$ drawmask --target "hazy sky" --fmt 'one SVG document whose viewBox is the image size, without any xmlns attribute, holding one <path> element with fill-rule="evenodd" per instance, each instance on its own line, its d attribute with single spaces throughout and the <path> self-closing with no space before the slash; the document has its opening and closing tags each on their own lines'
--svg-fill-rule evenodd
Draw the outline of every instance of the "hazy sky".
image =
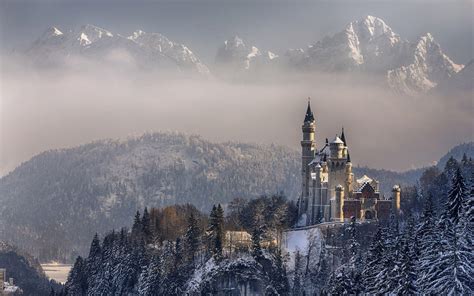
<svg viewBox="0 0 474 296">
<path fill-rule="evenodd" d="M 281 144 L 298 149 L 307 96 L 312 97 L 318 127 L 317 132 L 318 145 L 323 144 L 325 136 L 331 138 L 345 126 L 353 160 L 357 164 L 380 168 L 403 170 L 430 164 L 457 144 L 474 139 L 472 116 L 474 111 L 472 98 L 426 96 L 415 98 L 398 96 L 370 83 L 327 75 L 297 78 L 288 83 L 229 84 L 221 81 L 159 80 L 151 75 L 132 72 L 119 72 L 91 67 L 86 71 L 36 72 L 2 55 L 0 59 L 0 176 L 37 153 L 45 150 L 82 144 L 97 139 L 123 137 L 148 131 L 176 131 L 198 134 L 215 141 L 231 140 Z M 27 46 L 49 26 L 54 25 L 64 30 L 89 23 L 126 35 L 139 28 L 151 32 L 161 32 L 173 40 L 186 44 L 208 64 L 212 65 L 217 48 L 230 35 L 239 34 L 261 48 L 281 52 L 288 48 L 303 47 L 327 34 L 339 31 L 349 22 L 369 14 L 381 17 L 401 36 L 410 40 L 428 31 L 432 33 L 447 53 L 458 63 L 465 63 L 473 57 L 473 32 L 472 1 L 324 1 L 320 2 L 232 1 L 155 2 L 131 1 L 4 1 L 0 3 L 0 49 L 9 51 Z"/>
<path fill-rule="evenodd" d="M 473 1 L 443 0 L 411 1 L 361 1 L 355 0 L 337 1 L 254 1 L 230 0 L 208 1 L 204 0 L 184 1 L 71 1 L 44 1 L 2 0 L 0 4 L 1 45 L 3 49 L 11 49 L 25 46 L 40 35 L 48 26 L 54 25 L 64 30 L 88 23 L 126 35 L 137 29 L 152 32 L 159 32 L 174 40 L 184 43 L 196 52 L 207 63 L 213 62 L 218 45 L 232 35 L 237 34 L 259 47 L 280 53 L 289 48 L 305 47 L 326 35 L 342 30 L 348 22 L 359 19 L 368 14 L 380 17 L 404 38 L 411 40 L 424 33 L 431 32 L 448 54 L 458 63 L 466 63 L 474 57 L 473 48 Z"/>
</svg>

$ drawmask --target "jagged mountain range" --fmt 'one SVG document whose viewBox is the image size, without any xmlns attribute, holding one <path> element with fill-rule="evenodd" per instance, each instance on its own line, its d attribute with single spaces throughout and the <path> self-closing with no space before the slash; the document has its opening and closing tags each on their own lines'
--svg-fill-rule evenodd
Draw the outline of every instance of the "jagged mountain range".
<svg viewBox="0 0 474 296">
<path fill-rule="evenodd" d="M 0 239 L 10 241 L 36 256 L 46 254 L 66 261 L 76 254 L 85 254 L 91 237 L 96 231 L 101 233 L 127 225 L 137 209 L 177 204 L 191 203 L 206 213 L 214 203 L 226 204 L 236 197 L 251 198 L 261 195 L 282 192 L 293 200 L 298 196 L 300 188 L 300 154 L 295 150 L 273 145 L 265 146 L 237 143 L 213 143 L 196 136 L 188 136 L 180 134 L 156 133 L 124 140 L 104 140 L 73 148 L 48 151 L 34 157 L 0 179 Z M 393 184 L 414 185 L 423 170 L 410 171 L 403 173 L 355 167 L 354 171 L 357 176 L 367 174 L 381 181 L 381 189 L 388 193 Z M 474 143 L 469 143 L 449 152 L 456 156 L 465 152 L 474 157 Z"/>
<path fill-rule="evenodd" d="M 149 33 L 139 30 L 133 32 L 131 36 L 125 37 L 92 25 L 84 25 L 78 29 L 64 32 L 55 27 L 48 28 L 25 52 L 37 64 L 44 66 L 51 66 L 62 65 L 74 58 L 80 57 L 95 62 L 102 62 L 111 65 L 119 64 L 136 66 L 147 69 L 156 70 L 163 70 L 167 72 L 190 72 L 205 75 L 209 74 L 209 70 L 191 50 L 183 44 L 175 43 L 159 33 Z"/>
<path fill-rule="evenodd" d="M 331 36 L 326 37 L 305 49 L 290 49 L 284 54 L 279 56 L 269 51 L 263 52 L 254 46 L 246 45 L 239 37 L 235 37 L 225 42 L 218 52 L 217 61 L 222 69 L 225 64 L 232 69 L 233 73 L 256 71 L 262 72 L 270 64 L 272 71 L 276 67 L 287 69 L 292 69 L 299 72 L 308 73 L 314 72 L 333 73 L 347 72 L 368 74 L 380 77 L 393 89 L 401 93 L 410 94 L 424 93 L 433 88 L 442 81 L 453 78 L 464 67 L 455 63 L 446 55 L 430 33 L 425 34 L 413 42 L 403 39 L 388 26 L 382 19 L 370 15 L 363 19 L 349 23 L 344 30 Z"/>
<path fill-rule="evenodd" d="M 414 94 L 423 93 L 433 89 L 439 84 L 447 80 L 452 81 L 465 80 L 466 72 L 461 71 L 464 65 L 455 63 L 446 55 L 430 33 L 425 34 L 413 42 L 404 39 L 396 33 L 380 18 L 368 16 L 360 20 L 349 23 L 341 32 L 328 36 L 304 49 L 290 49 L 281 55 L 270 51 L 260 50 L 255 46 L 246 44 L 242 38 L 235 36 L 225 41 L 217 51 L 215 63 L 208 68 L 187 46 L 172 41 L 158 33 L 148 33 L 138 30 L 127 37 L 90 25 L 85 25 L 76 30 L 64 31 L 54 27 L 48 29 L 26 52 L 37 64 L 45 65 L 60 64 L 73 57 L 78 56 L 111 64 L 125 64 L 130 63 L 141 68 L 183 73 L 198 73 L 207 77 L 211 75 L 234 79 L 246 79 L 249 75 L 265 77 L 272 73 L 310 73 L 314 72 L 333 73 L 347 72 L 373 75 L 398 92 L 406 94 Z M 472 88 L 472 83 L 468 87 Z"/>
</svg>

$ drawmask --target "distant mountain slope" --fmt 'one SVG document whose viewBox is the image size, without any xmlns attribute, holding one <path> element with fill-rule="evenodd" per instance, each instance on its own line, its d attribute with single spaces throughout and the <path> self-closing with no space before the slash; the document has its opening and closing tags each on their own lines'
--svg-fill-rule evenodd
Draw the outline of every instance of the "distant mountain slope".
<svg viewBox="0 0 474 296">
<path fill-rule="evenodd" d="M 460 71 L 448 79 L 439 83 L 436 88 L 435 91 L 439 92 L 443 94 L 456 94 L 460 92 L 466 92 L 471 95 L 471 99 L 474 95 L 474 58 Z"/>
<path fill-rule="evenodd" d="M 24 295 L 38 296 L 45 295 L 45 296 L 50 295 L 52 288 L 59 292 L 63 287 L 59 284 L 48 280 L 41 267 L 38 261 L 30 255 L 20 251 L 15 247 L 4 242 L 0 241 L 0 268 L 6 268 L 8 278 L 13 278 L 15 285 L 22 289 Z"/>
<path fill-rule="evenodd" d="M 60 257 L 68 257 L 68 251 L 84 252 L 91 237 L 96 231 L 101 232 L 127 225 L 134 212 L 146 206 L 161 206 L 179 203 L 192 203 L 205 212 L 215 203 L 226 203 L 236 197 L 251 197 L 283 191 L 287 196 L 296 196 L 299 189 L 299 164 L 297 151 L 275 146 L 262 146 L 232 143 L 217 144 L 206 141 L 198 137 L 173 134 L 149 134 L 124 141 L 100 141 L 75 148 L 45 152 L 24 163 L 11 173 L 0 180 L 0 238 L 8 239 L 32 252 L 36 255 L 51 252 Z"/>
<path fill-rule="evenodd" d="M 382 19 L 372 16 L 368 16 L 363 19 L 351 22 L 341 31 L 331 36 L 328 36 L 304 49 L 290 49 L 284 54 L 279 56 L 270 52 L 263 54 L 257 47 L 247 45 L 238 37 L 225 41 L 223 46 L 218 51 L 216 62 L 220 67 L 228 65 L 230 71 L 239 73 L 262 72 L 266 69 L 272 71 L 278 68 L 287 70 L 291 69 L 305 73 L 316 71 L 325 73 L 344 72 L 364 73 L 376 76 L 387 83 L 393 90 L 406 94 L 414 94 L 426 92 L 434 87 L 439 83 L 453 76 L 464 67 L 455 63 L 446 55 L 430 33 L 421 36 L 414 43 L 403 39 L 388 26 Z"/>
<path fill-rule="evenodd" d="M 474 142 L 467 142 L 469 143 L 464 143 L 456 146 L 452 148 L 449 152 L 442 157 L 437 164 L 438 169 L 444 169 L 445 166 L 449 158 L 452 157 L 459 161 L 459 159 L 460 161 L 465 153 L 468 158 L 470 157 L 474 159 Z"/>
<path fill-rule="evenodd" d="M 205 75 L 209 74 L 209 70 L 191 50 L 184 45 L 173 42 L 166 37 L 158 33 L 146 33 L 140 30 L 136 31 L 128 38 L 89 24 L 70 31 L 62 31 L 54 27 L 49 28 L 41 37 L 36 40 L 26 52 L 27 56 L 37 65 L 44 66 L 62 66 L 67 62 L 74 63 L 78 57 L 94 63 L 104 63 L 110 66 L 134 66 L 144 69 L 163 71 L 170 73 L 177 72 L 184 72 L 197 73 Z"/>
</svg>

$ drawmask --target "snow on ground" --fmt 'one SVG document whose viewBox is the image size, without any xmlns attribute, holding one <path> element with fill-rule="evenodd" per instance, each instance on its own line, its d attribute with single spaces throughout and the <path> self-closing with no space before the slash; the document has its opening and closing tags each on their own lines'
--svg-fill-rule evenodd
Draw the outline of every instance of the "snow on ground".
<svg viewBox="0 0 474 296">
<path fill-rule="evenodd" d="M 51 262 L 53 263 L 41 264 L 41 265 L 47 277 L 56 281 L 64 284 L 67 280 L 68 275 L 70 270 L 73 266 L 69 264 L 63 264 L 55 262 Z"/>
<path fill-rule="evenodd" d="M 306 256 L 310 250 L 310 254 L 311 260 L 319 261 L 319 257 L 323 244 L 323 236 L 320 228 L 314 226 L 300 229 L 293 230 L 287 231 L 283 233 L 282 246 L 283 251 L 286 252 L 289 256 L 288 266 L 290 267 L 294 266 L 294 258 L 296 251 L 299 251 L 302 256 Z"/>
</svg>

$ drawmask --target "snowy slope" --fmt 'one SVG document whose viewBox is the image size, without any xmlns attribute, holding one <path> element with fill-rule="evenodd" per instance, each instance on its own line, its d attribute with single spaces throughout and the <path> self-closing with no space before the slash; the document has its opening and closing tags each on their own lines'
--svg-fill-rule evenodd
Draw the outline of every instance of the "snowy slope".
<svg viewBox="0 0 474 296">
<path fill-rule="evenodd" d="M 47 66 L 55 65 L 62 65 L 74 58 L 85 58 L 96 63 L 108 63 L 113 65 L 130 64 L 137 67 L 155 70 L 162 70 L 179 72 L 188 71 L 205 75 L 209 75 L 209 70 L 191 50 L 184 45 L 173 42 L 161 34 L 155 33 L 146 33 L 138 30 L 128 37 L 115 34 L 101 28 L 89 24 L 70 31 L 63 31 L 54 27 L 48 28 L 44 34 L 33 43 L 26 53 L 36 64 Z"/>
</svg>

